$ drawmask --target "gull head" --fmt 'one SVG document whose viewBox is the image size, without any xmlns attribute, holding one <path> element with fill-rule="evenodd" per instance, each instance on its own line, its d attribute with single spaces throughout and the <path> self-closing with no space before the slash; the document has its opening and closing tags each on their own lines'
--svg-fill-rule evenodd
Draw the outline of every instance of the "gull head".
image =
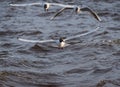
<svg viewBox="0 0 120 87">
<path fill-rule="evenodd" d="M 59 48 L 64 48 L 66 43 L 65 42 L 64 38 L 60 38 L 59 41 Z"/>
<path fill-rule="evenodd" d="M 49 3 L 45 3 L 44 6 L 44 10 L 47 11 L 48 11 L 49 7 L 50 9 L 50 4 Z"/>
<path fill-rule="evenodd" d="M 62 42 L 65 42 L 64 38 L 62 36 L 59 40 L 60 44 Z"/>
<path fill-rule="evenodd" d="M 76 13 L 80 13 L 80 7 L 76 6 L 78 7 L 75 7 L 75 11 Z"/>
</svg>

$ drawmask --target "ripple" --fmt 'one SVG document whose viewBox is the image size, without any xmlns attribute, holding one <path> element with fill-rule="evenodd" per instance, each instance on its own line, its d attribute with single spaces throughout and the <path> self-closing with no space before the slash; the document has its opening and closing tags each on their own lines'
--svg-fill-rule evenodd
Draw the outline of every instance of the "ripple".
<svg viewBox="0 0 120 87">
<path fill-rule="evenodd" d="M 0 46 L 2 47 L 6 47 L 7 48 L 12 47 L 12 44 L 10 43 L 4 43 L 4 44 Z"/>
<path fill-rule="evenodd" d="M 99 0 L 101 1 L 97 0 L 92 0 L 95 2 L 104 2 L 109 3 L 113 3 L 113 0 Z M 118 0 L 116 0 L 116 1 L 117 1 Z"/>
<path fill-rule="evenodd" d="M 119 22 L 120 21 L 120 17 L 114 17 L 113 19 L 114 21 L 118 21 Z M 119 30 L 120 30 L 120 29 L 119 28 Z"/>
<path fill-rule="evenodd" d="M 78 74 L 84 73 L 89 71 L 91 70 L 85 69 L 74 69 L 67 71 L 66 74 L 71 74 L 80 73 Z"/>
<path fill-rule="evenodd" d="M 43 73 L 40 74 L 36 73 L 37 74 L 33 73 L 27 72 L 18 72 L 8 71 L 10 72 L 6 71 L 1 71 L 0 74 L 0 82 L 3 83 L 8 86 L 17 85 L 26 87 L 30 86 L 28 87 L 33 86 L 31 87 L 35 86 L 50 87 L 48 86 L 52 87 L 50 86 L 55 87 L 63 86 L 62 85 L 62 83 L 55 82 L 55 78 L 58 79 L 55 77 L 59 77 L 60 76 L 56 74 L 46 73 L 41 74 Z M 34 79 L 37 78 L 36 80 Z M 40 84 L 39 82 L 40 80 Z M 11 83 L 13 84 L 10 84 Z"/>
<path fill-rule="evenodd" d="M 29 55 L 27 54 L 31 54 L 32 53 L 26 50 L 17 50 L 17 53 L 25 54 Z"/>
<path fill-rule="evenodd" d="M 108 84 L 113 84 L 112 87 L 115 86 L 115 87 L 119 87 L 120 85 L 120 80 L 118 79 L 116 80 L 102 80 L 98 82 L 100 83 L 97 83 L 96 87 L 103 87 Z M 106 86 L 108 87 L 110 85 Z"/>
<path fill-rule="evenodd" d="M 43 33 L 39 31 L 29 31 L 25 32 L 24 30 L 23 35 L 39 35 Z"/>
<path fill-rule="evenodd" d="M 41 13 L 36 16 L 43 17 L 47 17 L 54 14 L 56 12 L 49 12 L 45 13 Z"/>
<path fill-rule="evenodd" d="M 108 30 L 117 31 L 119 31 L 120 29 L 119 27 L 108 27 Z"/>
<path fill-rule="evenodd" d="M 111 68 L 99 69 L 98 68 L 94 70 L 93 73 L 94 74 L 101 74 L 109 72 L 113 69 Z"/>
<path fill-rule="evenodd" d="M 120 56 L 120 50 L 118 51 L 113 53 L 113 54 L 111 55 Z"/>
<path fill-rule="evenodd" d="M 0 58 L 6 57 L 10 54 L 9 53 L 8 51 L 0 51 Z"/>
<path fill-rule="evenodd" d="M 111 13 L 107 12 L 99 12 L 98 15 L 100 16 L 104 16 L 104 17 L 109 15 Z"/>
<path fill-rule="evenodd" d="M 103 44 L 113 45 L 118 44 L 116 45 L 120 45 L 120 39 L 114 39 L 110 40 L 105 40 L 101 41 L 103 42 Z"/>
<path fill-rule="evenodd" d="M 102 87 L 106 84 L 106 80 L 103 80 L 99 81 L 99 83 L 97 83 L 96 87 Z"/>
<path fill-rule="evenodd" d="M 36 52 L 48 52 L 50 50 L 48 49 L 43 47 L 45 46 L 41 46 L 37 44 L 34 45 L 34 46 L 29 49 Z"/>
<path fill-rule="evenodd" d="M 96 37 L 97 36 L 101 36 L 105 35 L 109 33 L 108 31 L 104 31 L 104 32 L 94 35 Z"/>
<path fill-rule="evenodd" d="M 7 31 L 0 31 L 0 36 L 4 36 L 9 35 L 7 36 L 19 34 L 23 32 L 21 31 L 13 31 L 9 30 Z"/>
</svg>

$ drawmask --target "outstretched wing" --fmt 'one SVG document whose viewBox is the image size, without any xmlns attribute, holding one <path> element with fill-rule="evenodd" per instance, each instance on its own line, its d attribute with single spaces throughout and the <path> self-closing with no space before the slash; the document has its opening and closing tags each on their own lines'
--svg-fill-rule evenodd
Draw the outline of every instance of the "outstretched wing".
<svg viewBox="0 0 120 87">
<path fill-rule="evenodd" d="M 53 6 L 66 7 L 71 7 L 69 8 L 76 6 L 74 5 L 63 4 L 57 3 L 48 3 Z"/>
<path fill-rule="evenodd" d="M 65 41 L 68 40 L 80 37 L 90 34 L 98 30 L 99 28 L 98 26 L 95 30 L 89 31 L 89 32 L 77 35 L 66 38 Z"/>
<path fill-rule="evenodd" d="M 33 3 L 23 4 L 10 4 L 10 6 L 28 6 L 37 5 L 41 5 L 48 4 L 54 6 L 67 7 L 74 7 L 74 5 L 66 5 L 58 3 L 51 3 L 45 2 L 41 3 L 39 2 L 35 2 L 37 3 Z"/>
<path fill-rule="evenodd" d="M 68 9 L 74 9 L 71 7 L 65 7 L 61 9 L 57 12 L 56 12 L 54 16 L 50 18 L 52 20 L 61 13 L 65 10 Z"/>
<path fill-rule="evenodd" d="M 95 18 L 99 21 L 101 21 L 100 17 L 98 16 L 96 12 L 95 12 L 91 9 L 87 7 L 82 8 L 79 10 L 83 11 L 87 11 L 91 13 L 94 17 Z"/>
<path fill-rule="evenodd" d="M 22 4 L 10 4 L 10 6 L 29 6 L 36 5 L 40 5 L 40 6 L 44 4 L 45 3 L 43 3 L 37 2 L 39 3 L 34 3 Z"/>
<path fill-rule="evenodd" d="M 53 39 L 49 40 L 31 40 L 19 38 L 17 39 L 24 42 L 37 43 L 44 43 L 51 42 L 55 42 L 57 40 L 51 40 Z"/>
</svg>

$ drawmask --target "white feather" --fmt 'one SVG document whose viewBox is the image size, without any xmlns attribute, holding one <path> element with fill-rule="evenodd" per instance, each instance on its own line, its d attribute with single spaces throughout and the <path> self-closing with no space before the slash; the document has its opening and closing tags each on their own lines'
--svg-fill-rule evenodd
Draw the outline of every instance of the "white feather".
<svg viewBox="0 0 120 87">
<path fill-rule="evenodd" d="M 51 40 L 53 39 L 49 40 L 30 40 L 26 39 L 18 38 L 18 40 L 25 42 L 38 43 L 44 43 L 51 42 L 55 42 L 57 40 Z"/>
<path fill-rule="evenodd" d="M 50 6 L 54 6 L 67 7 L 74 7 L 74 5 L 66 5 L 58 3 L 50 3 L 44 2 L 42 3 L 38 2 L 36 3 L 32 3 L 20 4 L 10 4 L 10 6 L 29 6 L 38 5 L 43 6 L 45 4 L 49 4 Z"/>
<path fill-rule="evenodd" d="M 98 26 L 95 30 L 90 31 L 86 33 L 81 34 L 69 37 L 65 39 L 64 40 L 64 41 L 60 43 L 59 40 L 51 40 L 53 39 L 49 40 L 31 40 L 19 38 L 17 39 L 24 42 L 37 43 L 46 43 L 53 42 L 59 45 L 57 46 L 61 48 L 71 45 L 69 44 L 67 44 L 66 41 L 72 39 L 80 37 L 85 36 L 92 33 L 97 31 L 99 28 Z"/>
<path fill-rule="evenodd" d="M 76 38 L 80 37 L 85 36 L 92 33 L 97 31 L 99 28 L 98 26 L 95 30 L 90 31 L 86 33 L 80 34 L 66 38 L 65 40 L 64 38 L 65 41 Z"/>
</svg>

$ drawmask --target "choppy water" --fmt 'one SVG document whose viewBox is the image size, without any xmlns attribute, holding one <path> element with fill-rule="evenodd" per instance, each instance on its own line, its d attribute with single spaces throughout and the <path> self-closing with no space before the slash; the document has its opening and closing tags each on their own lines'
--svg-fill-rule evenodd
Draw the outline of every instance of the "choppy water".
<svg viewBox="0 0 120 87">
<path fill-rule="evenodd" d="M 57 2 L 64 3 L 73 2 L 73 4 L 82 5 L 80 4 L 86 5 L 95 10 L 101 18 L 103 22 L 99 22 L 87 13 L 83 13 L 78 15 L 70 15 L 72 11 L 68 10 L 52 21 L 48 19 L 55 13 L 58 8 L 52 8 L 46 13 L 42 8 L 38 6 L 22 7 L 10 7 L 9 4 L 12 3 L 27 3 L 34 2 L 34 0 L 28 1 L 30 0 L 0 0 L 0 87 L 120 87 L 120 1 L 118 0 L 70 0 L 68 1 L 64 0 L 58 1 L 60 0 L 46 0 L 49 2 Z M 52 38 L 55 39 L 61 37 L 61 36 L 66 37 L 77 34 L 83 32 L 87 30 L 95 29 L 99 25 L 100 27 L 99 31 L 87 36 L 80 38 L 78 38 L 72 41 L 70 46 L 63 49 L 60 49 L 52 47 L 48 44 L 37 44 L 21 42 L 16 39 L 19 37 L 30 39 L 48 39 Z"/>
</svg>

